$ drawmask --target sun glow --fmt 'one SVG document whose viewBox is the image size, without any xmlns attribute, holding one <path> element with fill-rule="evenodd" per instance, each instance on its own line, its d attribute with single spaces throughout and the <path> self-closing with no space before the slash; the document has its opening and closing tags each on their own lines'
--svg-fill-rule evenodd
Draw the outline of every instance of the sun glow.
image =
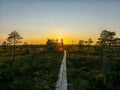
<svg viewBox="0 0 120 90">
<path fill-rule="evenodd" d="M 59 44 L 61 41 L 61 39 L 58 39 Z"/>
</svg>

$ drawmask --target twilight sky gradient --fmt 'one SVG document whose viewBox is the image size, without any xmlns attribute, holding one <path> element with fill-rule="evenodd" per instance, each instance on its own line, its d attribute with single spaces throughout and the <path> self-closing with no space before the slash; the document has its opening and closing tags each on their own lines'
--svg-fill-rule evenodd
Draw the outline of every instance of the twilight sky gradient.
<svg viewBox="0 0 120 90">
<path fill-rule="evenodd" d="M 88 38 L 92 38 L 95 42 L 102 30 L 106 30 L 115 31 L 117 35 L 117 37 L 120 37 L 120 0 L 69 0 L 20 0 L 0 0 L 0 44 L 7 38 L 8 34 L 14 30 L 18 31 L 24 39 L 21 41 L 25 41 L 29 43 L 30 44 L 41 44 L 46 43 L 47 38 L 63 38 L 65 43 L 72 43 L 77 43 L 79 42 L 77 41 L 82 39 L 87 40 Z"/>
</svg>

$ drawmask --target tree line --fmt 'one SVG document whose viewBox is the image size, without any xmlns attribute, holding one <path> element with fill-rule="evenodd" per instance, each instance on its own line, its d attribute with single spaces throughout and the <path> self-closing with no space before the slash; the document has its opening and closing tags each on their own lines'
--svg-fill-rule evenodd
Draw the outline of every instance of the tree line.
<svg viewBox="0 0 120 90">
<path fill-rule="evenodd" d="M 98 40 L 95 45 L 96 46 L 100 48 L 101 48 L 101 52 L 103 52 L 107 49 L 111 50 L 113 49 L 117 49 L 120 45 L 120 38 L 116 37 L 115 38 L 116 34 L 117 33 L 106 30 L 103 30 L 100 34 L 100 38 L 99 36 Z M 9 47 L 10 46 L 14 47 L 13 48 L 13 54 L 14 52 L 13 56 L 15 60 L 15 55 L 16 49 L 15 51 L 16 45 L 20 45 L 18 44 L 22 42 L 20 41 L 24 38 L 16 31 L 14 31 L 10 33 L 5 41 L 3 41 L 2 45 L 3 49 L 5 49 Z M 54 40 L 52 39 L 48 39 L 46 43 L 46 49 L 49 51 L 54 51 L 59 49 L 63 49 L 63 45 L 64 47 L 63 42 L 64 42 L 63 39 L 57 40 L 59 39 Z M 79 41 L 78 45 L 81 53 L 85 50 L 83 49 L 85 46 L 90 47 L 92 45 L 93 41 L 90 37 L 87 41 L 83 40 L 79 40 Z M 28 47 L 27 49 L 28 45 L 27 42 L 24 42 L 23 45 L 26 49 L 26 52 L 29 52 Z"/>
</svg>

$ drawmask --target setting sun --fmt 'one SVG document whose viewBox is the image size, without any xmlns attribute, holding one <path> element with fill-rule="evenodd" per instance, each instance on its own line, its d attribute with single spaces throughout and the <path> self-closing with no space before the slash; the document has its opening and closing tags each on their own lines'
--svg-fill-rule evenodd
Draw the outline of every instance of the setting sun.
<svg viewBox="0 0 120 90">
<path fill-rule="evenodd" d="M 61 39 L 58 39 L 59 44 L 61 41 Z"/>
</svg>

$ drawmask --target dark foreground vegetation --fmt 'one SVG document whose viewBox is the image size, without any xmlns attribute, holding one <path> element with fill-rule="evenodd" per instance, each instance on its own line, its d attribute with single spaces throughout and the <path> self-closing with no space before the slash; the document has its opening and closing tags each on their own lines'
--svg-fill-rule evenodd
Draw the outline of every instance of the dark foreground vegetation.
<svg viewBox="0 0 120 90">
<path fill-rule="evenodd" d="M 13 53 L 14 55 L 13 50 L 15 49 L 11 46 L 10 48 L 10 46 L 6 48 L 0 48 L 0 90 L 53 90 L 55 89 L 55 85 L 58 78 L 59 68 L 60 68 L 61 60 L 63 56 L 61 53 L 55 52 L 48 52 L 45 50 L 44 49 L 45 46 L 36 46 L 32 45 L 34 46 L 27 46 L 27 48 L 26 48 L 23 46 L 16 46 L 15 57 L 15 59 L 14 60 Z"/>
<path fill-rule="evenodd" d="M 106 63 L 104 63 L 100 55 L 99 55 L 94 52 L 90 53 L 87 53 L 81 54 L 77 52 L 70 52 L 68 53 L 67 54 L 67 66 L 68 82 L 68 89 L 71 90 L 120 90 L 120 82 L 119 84 L 120 78 L 120 57 L 118 53 L 114 53 L 111 55 L 107 57 L 107 59 Z M 106 81 L 104 82 L 104 77 Z"/>
</svg>

